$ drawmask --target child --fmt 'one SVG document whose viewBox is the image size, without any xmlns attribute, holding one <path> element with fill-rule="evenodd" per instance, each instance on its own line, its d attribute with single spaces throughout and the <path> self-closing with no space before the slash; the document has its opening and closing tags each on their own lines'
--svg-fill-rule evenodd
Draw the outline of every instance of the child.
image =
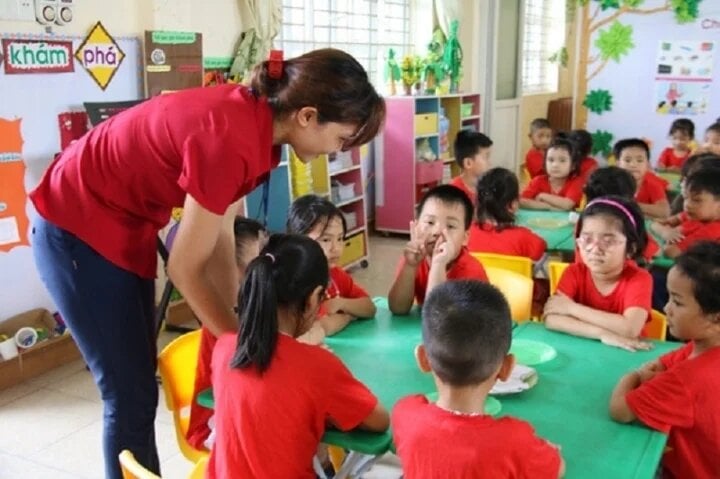
<svg viewBox="0 0 720 479">
<path fill-rule="evenodd" d="M 471 130 L 460 130 L 455 138 L 454 149 L 456 161 L 462 173 L 455 177 L 450 184 L 460 189 L 467 194 L 472 204 L 476 204 L 476 185 L 479 177 L 488 169 L 491 150 L 492 140 L 484 134 Z"/>
<path fill-rule="evenodd" d="M 417 220 L 410 222 L 410 240 L 406 246 L 398 267 L 398 272 L 388 295 L 389 310 L 396 315 L 408 314 L 415 300 L 422 305 L 427 294 L 436 286 L 448 280 L 461 279 L 475 279 L 487 281 L 486 273 L 480 262 L 471 256 L 467 248 L 468 234 L 473 214 L 473 206 L 467 196 L 455 187 L 448 185 L 440 185 L 427 192 L 417 207 Z"/>
<path fill-rule="evenodd" d="M 636 183 L 632 175 L 627 171 L 615 166 L 608 166 L 593 171 L 589 177 L 584 189 L 586 201 L 590 202 L 597 198 L 609 196 L 618 196 L 634 203 L 634 198 L 636 190 Z M 646 263 L 650 263 L 653 259 L 660 251 L 660 247 L 651 235 L 645 234 L 647 241 L 644 249 L 642 255 Z M 580 254 L 575 254 L 575 261 L 580 261 Z"/>
<path fill-rule="evenodd" d="M 720 156 L 710 153 L 695 153 L 688 158 L 680 169 L 680 192 L 671 203 L 671 214 L 674 215 L 664 220 L 659 220 L 660 223 L 669 224 L 673 223 L 678 215 L 684 210 L 685 183 L 686 179 L 697 170 L 709 167 L 720 167 Z M 678 222 L 672 226 L 677 226 Z"/>
<path fill-rule="evenodd" d="M 668 216 L 670 211 L 666 193 L 667 182 L 650 171 L 649 159 L 650 153 L 647 143 L 641 139 L 633 138 L 618 141 L 614 146 L 613 153 L 617 160 L 618 166 L 630 172 L 638 184 L 635 198 L 644 214 L 652 218 L 663 218 Z"/>
<path fill-rule="evenodd" d="M 439 286 L 430 293 L 422 311 L 422 344 L 416 348 L 416 356 L 420 370 L 432 373 L 438 392 L 438 401 L 431 404 L 424 395 L 409 396 L 398 401 L 392 412 L 393 439 L 406 478 L 507 477 L 557 478 L 564 474 L 564 463 L 557 448 L 537 435 L 527 422 L 507 416 L 497 419 L 484 414 L 484 401 L 497 379 L 506 380 L 514 366 L 514 357 L 508 353 L 511 340 L 511 323 L 509 306 L 503 295 L 493 286 L 475 281 L 452 281 Z"/>
<path fill-rule="evenodd" d="M 546 152 L 545 165 L 546 173 L 532 179 L 522 193 L 519 205 L 523 208 L 549 210 L 569 211 L 577 207 L 581 201 L 582 197 L 583 178 L 579 174 L 579 158 L 577 150 L 573 143 L 565 139 L 558 138 L 551 143 Z"/>
<path fill-rule="evenodd" d="M 215 336 L 207 329 L 203 327 L 201 331 L 201 337 L 195 376 L 193 399 L 191 406 L 190 418 L 186 437 L 189 443 L 197 449 L 211 449 L 215 435 L 211 433 L 213 411 L 197 404 L 196 398 L 199 393 L 212 387 L 211 374 L 211 364 L 212 354 L 216 341 Z M 234 221 L 234 229 L 236 260 L 239 278 L 238 289 L 242 283 L 247 266 L 259 253 L 267 240 L 267 233 L 263 225 L 252 219 L 237 217 Z M 237 291 L 233 294 L 237 299 Z"/>
<path fill-rule="evenodd" d="M 657 168 L 662 169 L 678 171 L 680 169 L 691 154 L 691 145 L 694 139 L 695 124 L 690 120 L 685 118 L 681 118 L 674 121 L 671 125 L 669 135 L 672 141 L 672 146 L 665 148 L 662 152 L 658 160 Z"/>
<path fill-rule="evenodd" d="M 580 175 L 586 179 L 593 171 L 597 169 L 598 165 L 597 161 L 591 156 L 593 142 L 591 134 L 587 130 L 581 129 L 571 131 L 568 135 L 568 139 L 576 145 L 580 159 Z"/>
<path fill-rule="evenodd" d="M 576 239 L 582 261 L 570 264 L 561 277 L 556 294 L 549 299 L 545 307 L 544 315 L 547 328 L 579 336 L 601 340 L 605 344 L 620 347 L 628 350 L 647 349 L 649 345 L 637 339 L 650 315 L 652 280 L 651 275 L 635 263 L 634 258 L 639 257 L 645 246 L 646 235 L 642 216 L 636 204 L 620 197 L 605 197 L 596 199 L 588 204 L 579 219 Z"/>
<path fill-rule="evenodd" d="M 529 174 L 531 179 L 543 174 L 544 172 L 544 166 L 545 154 L 548 147 L 552 140 L 552 129 L 548 121 L 542 118 L 536 118 L 531 122 L 529 136 L 532 146 L 526 155 L 525 162 L 525 166 Z"/>
<path fill-rule="evenodd" d="M 665 255 L 671 258 L 677 257 L 694 243 L 700 240 L 720 241 L 720 167 L 711 167 L 701 169 L 690 175 L 685 182 L 685 197 L 684 206 L 685 214 L 679 217 L 679 224 L 675 225 L 675 221 L 663 224 L 655 222 L 650 227 L 667 242 L 664 251 Z"/>
<path fill-rule="evenodd" d="M 358 427 L 377 432 L 386 430 L 389 422 L 387 412 L 369 390 L 353 376 L 336 356 L 323 348 L 298 342 L 296 338 L 306 332 L 314 322 L 329 280 L 329 267 L 324 253 L 318 243 L 309 238 L 295 235 L 273 235 L 258 257 L 249 264 L 238 302 L 241 306 L 239 335 L 225 334 L 218 338 L 212 358 L 212 377 L 217 427 L 217 438 L 211 453 L 207 473 L 208 478 L 242 477 L 267 478 L 315 478 L 312 462 L 328 421 L 343 431 Z"/>
<path fill-rule="evenodd" d="M 547 245 L 543 239 L 527 228 L 515 225 L 515 214 L 519 206 L 519 186 L 517 178 L 511 171 L 500 167 L 490 169 L 480 179 L 477 186 L 476 221 L 472 224 L 469 234 L 468 249 L 472 252 L 496 253 L 526 257 L 538 262 L 545 253 Z"/>
<path fill-rule="evenodd" d="M 708 127 L 705 132 L 704 143 L 700 148 L 698 148 L 697 152 L 705 152 L 712 153 L 716 155 L 720 156 L 720 117 L 716 122 Z"/>
<path fill-rule="evenodd" d="M 720 244 L 701 241 L 680 256 L 668 274 L 667 283 L 671 298 L 665 307 L 670 334 L 689 343 L 626 375 L 618 382 L 610 401 L 610 415 L 616 421 L 628 423 L 636 420 L 668 435 L 667 447 L 662 459 L 663 477 L 707 479 L 720 477 L 720 461 L 716 458 L 720 447 L 720 404 L 717 399 L 720 386 L 720 298 Z"/>
<path fill-rule="evenodd" d="M 287 222 L 287 233 L 305 235 L 318 242 L 326 256 L 329 265 L 330 282 L 318 315 L 318 323 L 323 329 L 325 335 L 333 335 L 345 327 L 356 318 L 372 318 L 377 309 L 366 291 L 355 283 L 352 278 L 339 264 L 345 244 L 346 226 L 345 219 L 340 209 L 327 199 L 314 195 L 305 195 L 295 200 L 290 207 Z"/>
</svg>

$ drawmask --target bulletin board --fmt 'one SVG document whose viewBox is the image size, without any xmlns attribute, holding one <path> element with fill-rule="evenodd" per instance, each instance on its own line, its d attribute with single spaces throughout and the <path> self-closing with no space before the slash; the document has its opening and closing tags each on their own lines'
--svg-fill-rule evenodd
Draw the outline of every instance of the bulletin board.
<svg viewBox="0 0 720 479">
<path fill-rule="evenodd" d="M 144 65 L 146 92 L 148 97 L 158 95 L 165 91 L 172 91 L 203 86 L 203 78 L 202 34 L 193 32 L 146 31 L 145 36 Z"/>
<path fill-rule="evenodd" d="M 142 48 L 138 37 L 114 37 L 126 56 L 104 92 L 82 66 L 76 61 L 73 71 L 61 73 L 6 74 L 0 66 L 0 91 L 2 95 L 0 102 L 0 117 L 5 132 L 13 132 L 13 144 L 3 146 L 4 157 L 13 161 L 12 184 L 2 184 L 3 191 L 12 188 L 13 213 L 18 219 L 18 241 L 0 253 L 0 316 L 4 317 L 35 307 L 54 308 L 36 272 L 31 250 L 28 244 L 30 223 L 35 213 L 26 195 L 35 187 L 47 166 L 61 147 L 58 126 L 58 114 L 67 111 L 83 109 L 83 102 L 93 102 L 134 100 L 143 98 L 141 63 Z M 85 37 L 78 36 L 10 34 L 2 33 L 0 38 L 16 38 L 36 40 L 71 41 L 75 51 Z M 7 221 L 0 228 L 8 238 L 15 231 Z M 18 141 L 22 146 L 21 151 L 16 151 Z M 19 197 L 21 202 L 19 210 L 16 203 Z M 19 129 L 19 138 L 15 134 Z"/>
</svg>

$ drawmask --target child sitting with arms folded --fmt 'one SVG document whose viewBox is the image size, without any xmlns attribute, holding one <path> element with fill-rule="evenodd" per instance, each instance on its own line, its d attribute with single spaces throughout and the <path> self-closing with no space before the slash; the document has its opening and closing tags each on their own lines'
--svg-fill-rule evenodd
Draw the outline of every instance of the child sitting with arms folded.
<svg viewBox="0 0 720 479">
<path fill-rule="evenodd" d="M 669 136 L 672 142 L 672 146 L 665 148 L 661 153 L 658 159 L 657 169 L 679 171 L 690 156 L 692 152 L 691 145 L 694 139 L 695 125 L 690 119 L 684 118 L 673 120 L 669 132 Z"/>
<path fill-rule="evenodd" d="M 662 457 L 662 474 L 655 477 L 672 478 L 714 479 L 720 477 L 720 462 L 717 454 L 720 449 L 720 403 L 717 398 L 720 387 L 720 297 L 720 244 L 701 241 L 679 256 L 668 274 L 667 282 L 670 298 L 665 309 L 670 334 L 688 343 L 678 349 L 663 356 L 622 377 L 613 391 L 610 403 L 610 415 L 614 420 L 625 423 L 636 421 L 668 435 L 667 446 Z"/>
<path fill-rule="evenodd" d="M 587 130 L 582 129 L 572 130 L 566 137 L 577 146 L 579 156 L 581 157 L 579 174 L 585 179 L 595 170 L 598 168 L 598 164 L 595 158 L 591 156 L 593 144 L 592 135 Z"/>
<path fill-rule="evenodd" d="M 511 171 L 500 167 L 490 169 L 480 179 L 477 186 L 476 221 L 472 224 L 469 234 L 468 249 L 472 252 L 494 253 L 526 257 L 538 262 L 545 253 L 547 244 L 543 239 L 529 229 L 524 227 L 515 225 L 515 214 L 519 206 L 519 186 L 517 178 Z"/>
<path fill-rule="evenodd" d="M 545 173 L 533 178 L 521 194 L 520 203 L 521 208 L 547 210 L 568 211 L 576 208 L 582 200 L 583 177 L 579 176 L 579 158 L 577 150 L 573 143 L 563 138 L 557 138 L 551 143 L 546 152 L 545 163 Z"/>
<path fill-rule="evenodd" d="M 215 336 L 206 328 L 202 326 L 197 366 L 196 367 L 194 390 L 186 439 L 196 449 L 211 449 L 215 436 L 213 431 L 214 425 L 213 410 L 200 406 L 196 400 L 198 394 L 212 387 L 211 372 L 212 353 L 216 342 Z M 238 291 L 242 283 L 248 264 L 256 257 L 267 241 L 267 233 L 263 225 L 252 219 L 237 216 L 234 221 L 234 230 L 236 257 L 236 262 L 239 278 Z M 236 300 L 238 295 L 236 290 L 234 294 Z"/>
<path fill-rule="evenodd" d="M 593 171 L 589 177 L 584 189 L 586 201 L 590 202 L 597 198 L 608 196 L 618 196 L 624 198 L 629 201 L 634 202 L 634 198 L 636 190 L 636 183 L 631 174 L 627 171 L 615 166 L 608 166 Z M 647 242 L 642 254 L 646 263 L 650 263 L 656 255 L 660 253 L 660 247 L 651 235 L 647 234 Z M 580 261 L 580 255 L 576 250 L 575 261 Z"/>
<path fill-rule="evenodd" d="M 545 307 L 544 316 L 546 328 L 579 336 L 601 340 L 605 344 L 630 350 L 647 349 L 651 345 L 638 340 L 651 312 L 652 277 L 649 272 L 639 267 L 634 259 L 639 257 L 645 246 L 646 234 L 642 215 L 635 203 L 619 197 L 603 197 L 590 202 L 580 216 L 576 232 L 576 240 L 582 261 L 570 264 L 561 277 L 556 294 L 550 297 Z"/>
<path fill-rule="evenodd" d="M 432 373 L 438 392 L 437 402 L 432 403 L 423 395 L 414 395 L 399 400 L 392 412 L 393 438 L 405 477 L 414 479 L 473 478 L 521 478 L 554 479 L 564 475 L 564 462 L 557 447 L 536 435 L 531 425 L 524 421 L 506 416 L 496 419 L 484 413 L 484 404 L 490 390 L 497 380 L 507 380 L 514 366 L 514 357 L 509 353 L 512 326 L 509 306 L 503 294 L 494 287 L 477 281 L 462 280 L 449 282 L 439 286 L 430 293 L 422 310 L 422 344 L 416 348 L 416 356 L 420 370 Z"/>
<path fill-rule="evenodd" d="M 317 323 L 303 339 L 307 339 L 311 343 L 319 344 L 325 335 L 330 336 L 345 328 L 349 322 L 357 318 L 370 318 L 375 315 L 376 307 L 366 291 L 354 282 L 352 278 L 339 264 L 345 245 L 346 225 L 345 218 L 340 209 L 327 199 L 311 194 L 296 199 L 292 204 L 288 213 L 287 225 L 287 233 L 307 236 L 318 242 L 326 256 L 329 266 L 330 283 L 327 288 L 325 298 L 320 307 Z M 315 329 L 322 327 L 322 332 Z"/>
<path fill-rule="evenodd" d="M 651 171 L 649 162 L 650 154 L 649 148 L 646 142 L 638 138 L 619 140 L 614 146 L 613 153 L 617 161 L 618 166 L 630 172 L 637 183 L 635 198 L 643 214 L 652 218 L 664 218 L 669 215 L 670 210 L 666 192 L 668 183 Z"/>
<path fill-rule="evenodd" d="M 469 252 L 466 246 L 473 213 L 473 206 L 467 196 L 461 190 L 449 185 L 440 185 L 428 191 L 422 199 L 417 209 L 417 220 L 410 222 L 410 240 L 405 247 L 403 255 L 399 263 L 397 275 L 388 294 L 388 305 L 391 312 L 397 315 L 403 315 L 409 313 L 414 301 L 422 305 L 427 294 L 436 286 L 448 280 L 459 279 L 475 279 L 487 281 L 487 276 L 483 267 Z"/>
<path fill-rule="evenodd" d="M 345 431 L 357 427 L 373 431 L 385 431 L 389 423 L 388 415 L 375 396 L 351 374 L 338 358 L 326 349 L 298 342 L 296 338 L 306 332 L 314 322 L 329 280 L 329 267 L 324 253 L 318 243 L 309 238 L 295 235 L 273 235 L 258 257 L 249 264 L 238 302 L 241 306 L 239 334 L 226 334 L 218 338 L 212 358 L 212 379 L 214 395 L 217 439 L 211 452 L 206 476 L 210 479 L 234 477 L 314 479 L 313 460 L 327 423 Z"/>
<path fill-rule="evenodd" d="M 703 240 L 720 241 L 720 164 L 719 167 L 711 167 L 698 170 L 687 178 L 685 182 L 685 188 L 684 213 L 675 220 L 668 221 L 663 224 L 656 222 L 651 225 L 652 229 L 666 241 L 664 252 L 667 257 L 674 258 L 698 241 Z"/>
<path fill-rule="evenodd" d="M 682 220 L 681 214 L 684 212 L 684 198 L 686 194 L 685 182 L 688 177 L 695 172 L 701 169 L 709 167 L 720 167 L 720 156 L 710 153 L 697 153 L 690 156 L 683 165 L 680 171 L 680 193 L 674 199 L 671 204 L 671 216 L 665 219 L 656 220 L 661 224 L 672 226 L 678 226 Z"/>
<path fill-rule="evenodd" d="M 467 194 L 472 204 L 476 204 L 476 187 L 479 177 L 488 169 L 489 165 L 492 142 L 490 138 L 483 134 L 473 130 L 460 130 L 457 135 L 454 144 L 454 151 L 457 164 L 462 173 L 451 180 L 450 184 L 460 189 Z"/>
<path fill-rule="evenodd" d="M 548 147 L 552 140 L 553 133 L 549 123 L 545 118 L 536 118 L 530 124 L 530 131 L 528 136 L 531 142 L 531 146 L 526 155 L 525 162 L 525 166 L 531 179 L 543 174 L 544 173 L 545 155 Z"/>
</svg>

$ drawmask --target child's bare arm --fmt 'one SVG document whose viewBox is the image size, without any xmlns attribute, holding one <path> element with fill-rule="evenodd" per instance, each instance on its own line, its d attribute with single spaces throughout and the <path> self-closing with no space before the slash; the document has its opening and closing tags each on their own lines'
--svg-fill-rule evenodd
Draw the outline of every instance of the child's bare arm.
<svg viewBox="0 0 720 479">
<path fill-rule="evenodd" d="M 647 319 L 647 311 L 638 307 L 631 307 L 626 309 L 622 315 L 595 309 L 576 302 L 571 299 L 562 293 L 558 293 L 550 297 L 547 302 L 544 310 L 545 314 L 559 314 L 569 316 L 585 323 L 591 324 L 618 335 L 629 338 L 637 338 L 639 335 Z"/>
<path fill-rule="evenodd" d="M 375 432 L 384 432 L 389 428 L 390 420 L 388 411 L 387 411 L 378 400 L 378 403 L 370 414 L 358 427 L 362 429 Z"/>
<path fill-rule="evenodd" d="M 680 248 L 675 244 L 669 244 L 671 245 L 666 245 L 663 249 L 663 254 L 669 258 L 675 258 L 679 256 L 682 252 Z"/>
<path fill-rule="evenodd" d="M 637 388 L 641 383 L 641 378 L 637 371 L 632 371 L 621 378 L 612 393 L 610 401 L 609 410 L 611 418 L 617 422 L 628 423 L 633 421 L 637 418 L 629 407 L 626 400 L 626 395 L 631 391 Z"/>
<path fill-rule="evenodd" d="M 666 199 L 653 203 L 638 203 L 639 207 L 646 216 L 653 218 L 667 218 L 670 214 L 670 207 L 669 203 Z"/>
<path fill-rule="evenodd" d="M 388 305 L 391 312 L 397 315 L 404 315 L 408 313 L 413 305 L 415 294 L 415 283 L 416 267 L 410 266 L 406 261 L 403 265 L 398 275 L 395 279 L 388 294 Z"/>
<path fill-rule="evenodd" d="M 535 199 L 542 202 L 550 206 L 561 210 L 568 211 L 574 209 L 576 205 L 574 201 L 568 198 L 548 193 L 540 193 Z"/>
<path fill-rule="evenodd" d="M 550 209 L 550 205 L 542 201 L 536 199 L 524 198 L 520 198 L 519 204 L 521 208 L 529 209 L 542 210 L 546 210 Z"/>
<path fill-rule="evenodd" d="M 346 327 L 352 320 L 352 316 L 346 313 L 332 313 L 324 316 L 318 320 L 324 331 L 326 336 L 332 336 Z"/>
<path fill-rule="evenodd" d="M 351 298 L 336 297 L 326 301 L 325 304 L 328 313 L 342 312 L 347 313 L 356 318 L 370 318 L 375 316 L 376 311 L 376 307 L 371 298 L 367 297 Z"/>
</svg>

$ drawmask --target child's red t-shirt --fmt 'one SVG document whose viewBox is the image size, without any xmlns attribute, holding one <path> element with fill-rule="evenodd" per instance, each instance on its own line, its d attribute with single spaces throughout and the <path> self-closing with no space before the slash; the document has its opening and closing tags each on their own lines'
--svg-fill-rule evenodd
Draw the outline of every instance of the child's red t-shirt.
<svg viewBox="0 0 720 479">
<path fill-rule="evenodd" d="M 686 154 L 681 156 L 677 156 L 674 152 L 674 148 L 668 147 L 663 150 L 658 160 L 658 168 L 674 168 L 678 169 L 682 167 L 685 162 L 690 155 L 690 151 L 686 152 Z"/>
<path fill-rule="evenodd" d="M 449 184 L 456 187 L 464 192 L 472 202 L 473 206 L 476 205 L 477 200 L 477 196 L 476 192 L 467 187 L 461 176 L 457 176 L 453 178 Z"/>
<path fill-rule="evenodd" d="M 326 300 L 337 297 L 353 299 L 369 297 L 368 292 L 355 283 L 351 275 L 340 267 L 332 267 L 329 272 L 330 276 L 330 282 L 326 291 Z M 318 318 L 327 315 L 324 301 L 320 307 L 318 314 Z"/>
<path fill-rule="evenodd" d="M 527 228 L 520 226 L 510 226 L 498 231 L 495 225 L 486 222 L 482 224 L 475 222 L 471 226 L 469 234 L 468 251 L 473 252 L 494 253 L 526 257 L 538 262 L 544 254 L 547 247 L 545 240 Z"/>
<path fill-rule="evenodd" d="M 525 165 L 531 178 L 534 178 L 540 175 L 544 174 L 544 160 L 545 152 L 533 147 L 528 150 L 525 160 Z"/>
<path fill-rule="evenodd" d="M 692 220 L 688 218 L 682 222 L 680 226 L 680 231 L 685 237 L 675 245 L 682 251 L 686 250 L 695 243 L 702 240 L 706 240 L 720 242 L 720 221 L 703 222 L 695 220 Z M 687 218 L 686 214 L 684 218 Z"/>
<path fill-rule="evenodd" d="M 201 327 L 201 334 L 200 345 L 195 375 L 193 398 L 191 405 L 190 416 L 186 438 L 193 447 L 201 450 L 205 449 L 204 443 L 210 434 L 210 430 L 208 426 L 208 421 L 213 414 L 213 410 L 200 406 L 197 402 L 197 398 L 198 394 L 212 387 L 211 368 L 212 355 L 217 339 L 207 328 Z"/>
<path fill-rule="evenodd" d="M 532 179 L 530 183 L 526 186 L 521 195 L 522 198 L 535 199 L 539 193 L 547 193 L 567 198 L 574 201 L 576 208 L 582 200 L 584 182 L 581 176 L 568 177 L 562 187 L 558 191 L 553 191 L 548 176 L 543 174 Z"/>
<path fill-rule="evenodd" d="M 690 342 L 681 348 L 659 358 L 666 369 L 627 394 L 626 399 L 628 405 L 641 423 L 669 435 L 666 451 L 661 460 L 665 470 L 665 477 L 676 479 L 717 479 L 720 475 L 720 462 L 717 455 L 720 450 L 720 402 L 717 397 L 720 391 L 720 347 L 715 347 L 691 359 L 695 344 Z"/>
<path fill-rule="evenodd" d="M 653 204 L 667 199 L 666 189 L 667 191 L 668 182 L 652 172 L 648 171 L 641 180 L 636 191 L 635 198 L 638 203 L 649 204 Z"/>
<path fill-rule="evenodd" d="M 581 160 L 580 167 L 580 174 L 583 178 L 587 179 L 594 170 L 598 168 L 598 164 L 594 157 L 587 156 Z"/>
</svg>

